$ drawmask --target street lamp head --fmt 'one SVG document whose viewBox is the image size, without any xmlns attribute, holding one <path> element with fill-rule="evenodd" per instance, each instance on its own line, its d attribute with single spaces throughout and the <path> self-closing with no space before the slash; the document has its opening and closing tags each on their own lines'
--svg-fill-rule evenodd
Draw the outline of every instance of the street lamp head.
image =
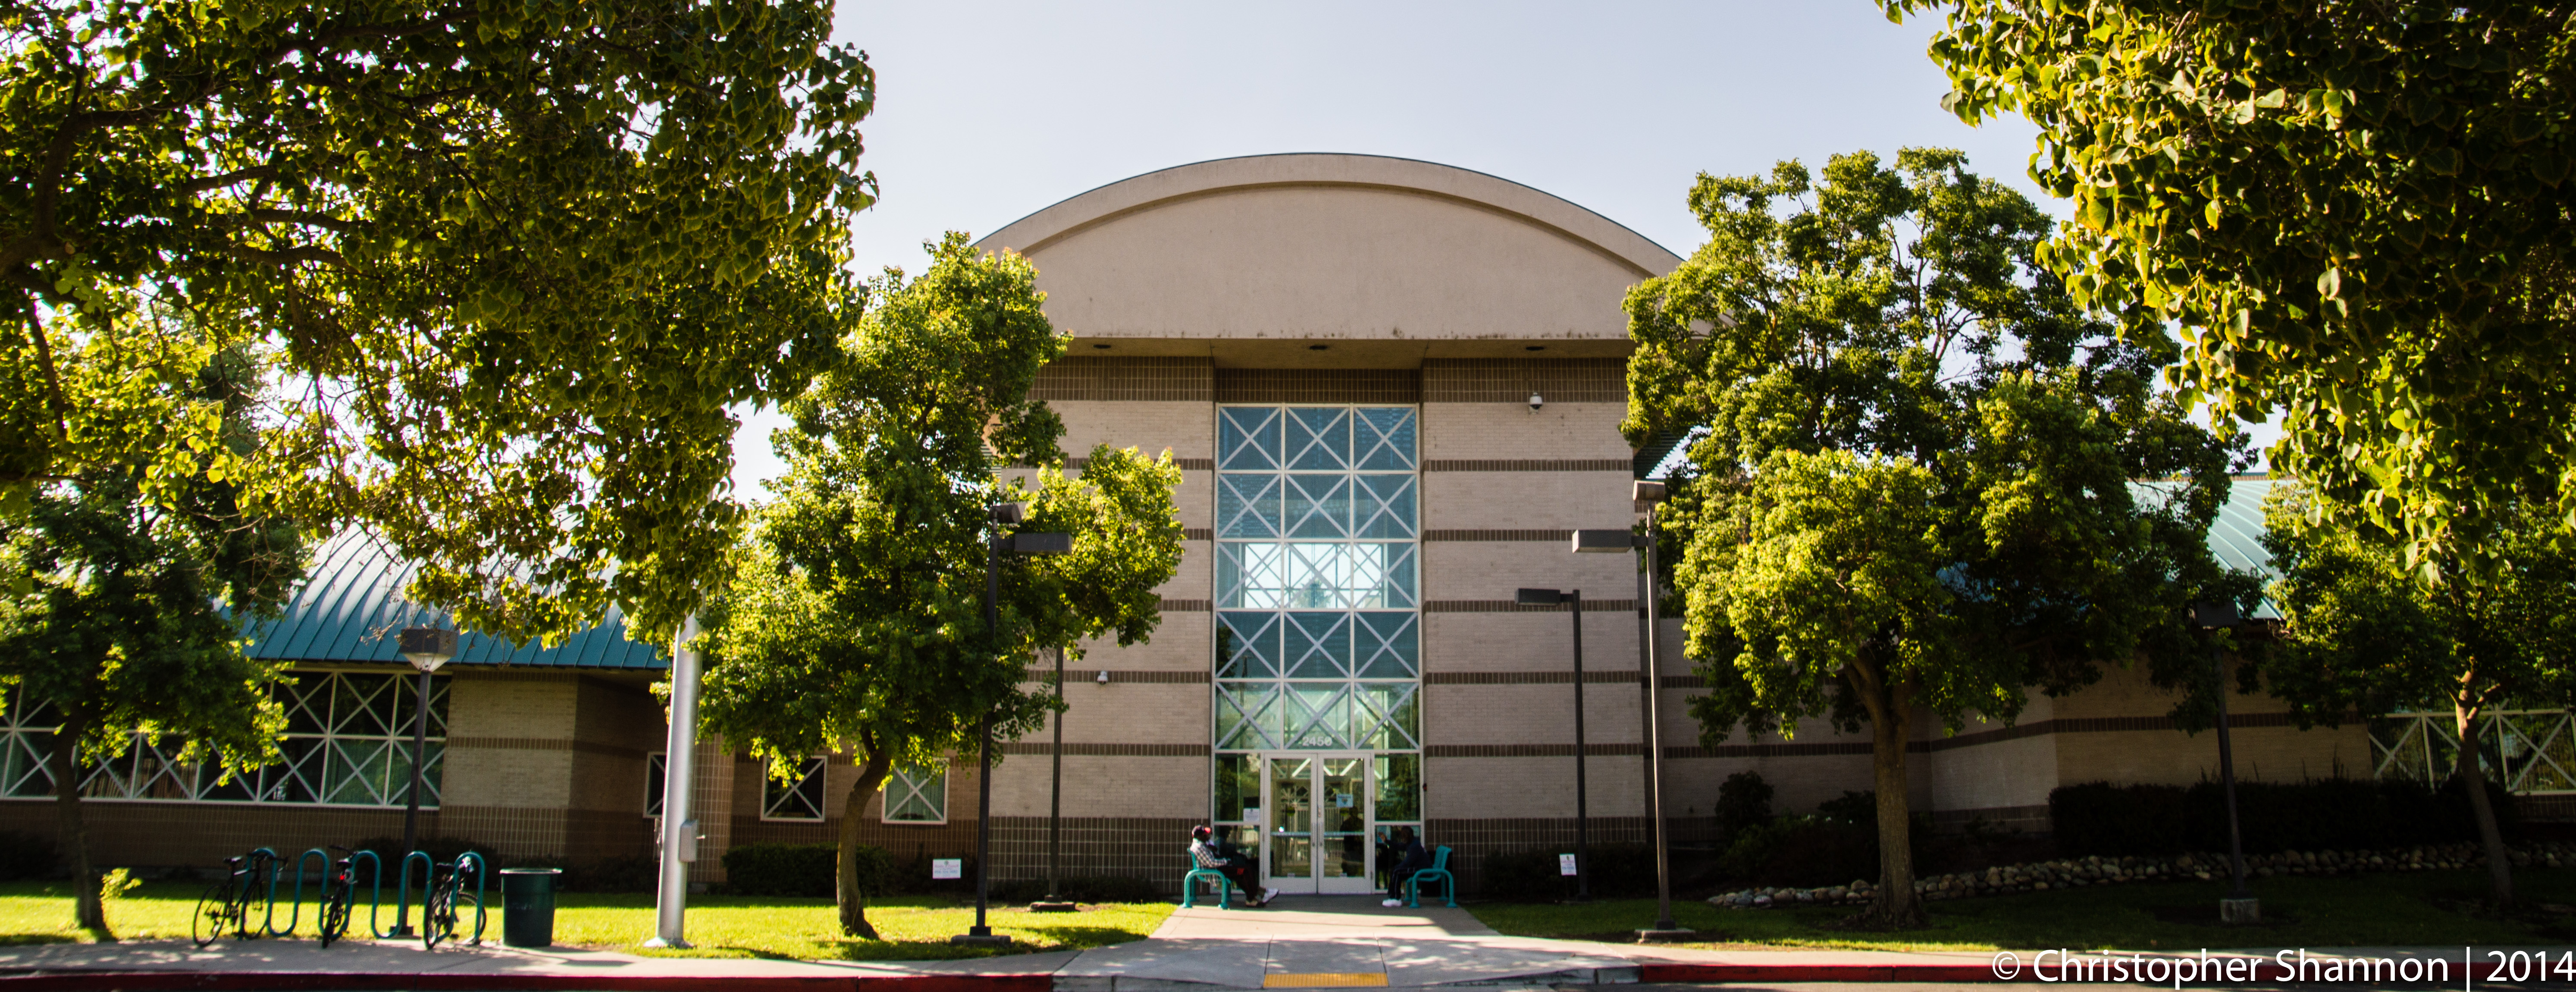
<svg viewBox="0 0 2576 992">
<path fill-rule="evenodd" d="M 1643 511 L 1664 500 L 1666 496 L 1666 484 L 1660 481 L 1646 480 L 1637 480 L 1632 483 L 1632 500 L 1639 510 Z"/>
<path fill-rule="evenodd" d="M 1003 502 L 988 505 L 988 511 L 991 522 L 1008 526 L 1016 526 L 1024 521 L 1027 511 L 1027 504 L 1023 502 Z"/>
<path fill-rule="evenodd" d="M 1065 533 L 1039 532 L 1013 534 L 1009 539 L 1008 550 L 1018 554 L 1065 554 L 1071 551 L 1072 535 Z"/>
<path fill-rule="evenodd" d="M 1575 553 L 1627 553 L 1640 546 L 1641 538 L 1633 532 L 1625 529 L 1592 529 L 1573 531 L 1571 550 Z"/>
<path fill-rule="evenodd" d="M 458 638 L 456 631 L 442 628 L 407 627 L 400 634 L 400 654 L 417 669 L 423 672 L 432 672 L 453 658 L 457 650 Z"/>
<path fill-rule="evenodd" d="M 1556 605 L 1565 602 L 1564 592 L 1555 589 L 1521 588 L 1517 590 L 1516 601 L 1518 605 Z"/>
<path fill-rule="evenodd" d="M 2241 620 L 2235 603 L 2226 601 L 2196 603 L 2193 608 L 2194 618 L 2197 626 L 2211 629 L 2236 627 Z"/>
</svg>

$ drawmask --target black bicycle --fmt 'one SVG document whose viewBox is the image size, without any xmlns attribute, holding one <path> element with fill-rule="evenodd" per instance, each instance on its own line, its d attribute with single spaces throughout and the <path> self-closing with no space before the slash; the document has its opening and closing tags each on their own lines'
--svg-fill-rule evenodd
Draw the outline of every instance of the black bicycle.
<svg viewBox="0 0 2576 992">
<path fill-rule="evenodd" d="M 344 936 L 349 926 L 355 879 L 354 862 L 356 855 L 348 848 L 330 844 L 330 849 L 342 855 L 332 863 L 318 912 L 318 947 L 325 948 Z"/>
<path fill-rule="evenodd" d="M 247 923 L 247 911 L 260 897 L 258 885 L 275 874 L 277 857 L 271 849 L 259 848 L 245 855 L 226 858 L 229 877 L 209 888 L 199 901 L 192 922 L 192 940 L 197 948 L 207 947 L 230 930 L 238 940 L 253 936 Z"/>
<path fill-rule="evenodd" d="M 435 866 L 423 907 L 422 935 L 425 949 L 433 949 L 440 940 L 454 938 L 457 921 L 468 912 L 475 915 L 475 942 L 479 943 L 482 930 L 482 912 L 477 895 L 464 888 L 469 878 L 480 880 L 481 858 L 469 852 L 450 864 Z"/>
</svg>

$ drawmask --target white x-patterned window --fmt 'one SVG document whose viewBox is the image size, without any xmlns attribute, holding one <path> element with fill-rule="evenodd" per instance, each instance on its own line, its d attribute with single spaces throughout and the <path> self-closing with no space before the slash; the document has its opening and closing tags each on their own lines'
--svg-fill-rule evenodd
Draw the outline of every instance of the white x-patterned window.
<svg viewBox="0 0 2576 992">
<path fill-rule="evenodd" d="M 271 687 L 271 694 L 287 712 L 287 733 L 280 742 L 282 762 L 220 781 L 217 769 L 174 761 L 182 742 L 167 739 L 158 745 L 138 734 L 124 755 L 85 767 L 83 796 L 103 800 L 204 801 L 385 807 L 405 805 L 409 793 L 417 675 L 297 671 Z M 50 796 L 54 786 L 44 762 L 60 719 L 49 704 L 13 694 L 0 718 L 0 797 Z M 433 809 L 439 804 L 447 710 L 448 678 L 433 676 L 422 766 L 422 806 Z"/>
<path fill-rule="evenodd" d="M 944 766 L 908 769 L 896 769 L 888 778 L 884 787 L 883 822 L 922 825 L 946 823 L 947 775 Z"/>
<path fill-rule="evenodd" d="M 1220 751 L 1325 750 L 1415 751 L 1419 749 L 1419 640 L 1417 416 L 1413 407 L 1272 405 L 1219 407 L 1217 613 L 1214 649 L 1216 746 Z"/>
<path fill-rule="evenodd" d="M 764 778 L 765 788 L 762 818 L 766 820 L 815 821 L 823 820 L 824 789 L 828 764 L 825 758 L 815 757 L 802 762 L 793 781 L 783 782 L 774 774 L 774 766 Z"/>
</svg>

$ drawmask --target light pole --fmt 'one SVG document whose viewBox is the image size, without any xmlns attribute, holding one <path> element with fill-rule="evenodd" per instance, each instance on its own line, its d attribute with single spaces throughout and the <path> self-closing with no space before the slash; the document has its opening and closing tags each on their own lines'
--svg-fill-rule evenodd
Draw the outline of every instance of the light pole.
<svg viewBox="0 0 2576 992">
<path fill-rule="evenodd" d="M 453 658 L 458 648 L 457 631 L 443 628 L 407 627 L 400 634 L 400 653 L 418 671 L 410 783 L 404 827 L 404 853 L 398 856 L 401 871 L 407 875 L 409 853 L 418 849 L 418 823 L 424 779 L 425 739 L 433 672 Z M 406 937 L 414 935 L 408 924 L 408 901 L 403 899 L 398 906 L 397 922 L 391 936 Z"/>
<path fill-rule="evenodd" d="M 1574 747 L 1577 809 L 1576 854 L 1577 901 L 1589 901 L 1588 801 L 1582 637 L 1582 601 L 1580 588 L 1565 593 L 1554 589 L 1517 589 L 1517 602 L 1522 605 L 1544 605 L 1565 604 L 1572 618 L 1572 671 L 1574 714 Z"/>
<path fill-rule="evenodd" d="M 1018 526 L 1026 516 L 1026 504 L 1013 502 L 990 504 L 987 517 L 993 526 L 988 545 L 988 569 L 984 603 L 988 636 L 998 648 L 1001 635 L 998 610 L 999 568 L 1002 555 L 1007 551 L 1022 554 L 1061 554 L 1071 551 L 1071 535 L 1062 533 L 1005 534 L 1004 528 Z M 987 712 L 979 729 L 978 834 L 975 924 L 966 933 L 949 938 L 955 944 L 1009 944 L 1008 935 L 993 935 L 987 922 L 989 886 L 991 716 Z"/>
<path fill-rule="evenodd" d="M 2231 889 L 2220 905 L 2222 923 L 2248 924 L 2261 922 L 2259 901 L 2246 886 L 2227 704 L 2228 687 L 2218 636 L 2219 631 L 2236 627 L 2240 621 L 2236 605 L 2230 602 L 2204 602 L 2193 607 L 2197 624 L 2209 633 L 2216 705 L 2216 729 L 2228 825 L 2231 878 Z"/>
<path fill-rule="evenodd" d="M 662 807 L 659 828 L 656 935 L 645 942 L 645 947 L 683 949 L 691 947 L 684 937 L 689 867 L 696 859 L 701 827 L 694 806 L 697 702 L 702 659 L 691 646 L 700 632 L 695 613 L 686 616 L 673 644 Z"/>
<path fill-rule="evenodd" d="M 1029 906 L 1032 912 L 1073 912 L 1078 908 L 1074 903 L 1064 900 L 1060 893 L 1060 813 L 1064 719 L 1064 648 L 1056 647 L 1051 649 L 1054 659 L 1054 688 L 1058 709 L 1053 720 L 1053 741 L 1050 752 L 1051 762 L 1048 887 L 1045 897 Z"/>
<path fill-rule="evenodd" d="M 1632 485 L 1632 500 L 1636 510 L 1644 515 L 1643 535 L 1625 531 L 1579 530 L 1574 535 L 1574 551 L 1614 552 L 1624 547 L 1641 550 L 1640 596 L 1643 703 L 1646 734 L 1646 779 L 1649 822 L 1657 874 L 1658 912 L 1654 926 L 1637 931 L 1640 942 L 1683 939 L 1692 932 L 1677 925 L 1671 909 L 1668 833 L 1663 804 L 1663 751 L 1659 701 L 1661 681 L 1657 607 L 1657 507 L 1666 495 L 1664 483 L 1638 479 Z"/>
</svg>

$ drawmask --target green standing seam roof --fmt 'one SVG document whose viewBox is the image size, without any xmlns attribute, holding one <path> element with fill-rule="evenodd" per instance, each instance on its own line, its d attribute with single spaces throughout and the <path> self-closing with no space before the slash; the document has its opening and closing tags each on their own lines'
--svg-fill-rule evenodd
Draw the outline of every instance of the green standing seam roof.
<svg viewBox="0 0 2576 992">
<path fill-rule="evenodd" d="M 371 534 L 352 531 L 337 534 L 322 545 L 280 619 L 249 628 L 253 643 L 248 652 L 254 658 L 314 663 L 405 663 L 398 651 L 399 632 L 404 627 L 450 624 L 448 615 L 409 601 L 402 594 L 417 567 L 397 557 Z M 659 670 L 670 664 L 660 649 L 626 639 L 621 613 L 613 605 L 602 623 L 575 634 L 554 648 L 514 644 L 474 632 L 463 635 L 454 665 Z"/>
</svg>

